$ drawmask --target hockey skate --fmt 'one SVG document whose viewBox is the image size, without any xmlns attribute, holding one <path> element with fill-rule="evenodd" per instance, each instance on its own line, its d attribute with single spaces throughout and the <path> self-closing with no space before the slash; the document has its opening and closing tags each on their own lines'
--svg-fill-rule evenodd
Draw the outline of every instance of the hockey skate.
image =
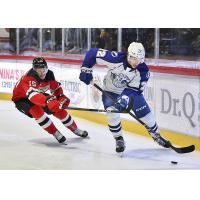
<svg viewBox="0 0 200 200">
<path fill-rule="evenodd" d="M 86 138 L 88 136 L 88 132 L 87 131 L 79 130 L 81 129 L 76 129 L 73 133 L 78 136 L 84 138 Z"/>
<path fill-rule="evenodd" d="M 58 131 L 57 130 L 53 136 L 57 139 L 57 140 L 59 143 L 64 144 L 66 145 L 67 143 L 66 144 L 66 140 L 65 136 L 64 136 Z"/>
<path fill-rule="evenodd" d="M 115 138 L 116 142 L 116 152 L 119 153 L 123 152 L 125 149 L 125 144 L 124 140 L 122 136 L 117 137 Z"/>
<path fill-rule="evenodd" d="M 161 136 L 159 133 L 150 133 L 150 134 L 154 140 L 155 141 L 161 146 L 167 148 L 171 147 L 170 146 L 170 145 L 169 141 L 168 141 L 162 137 Z"/>
</svg>

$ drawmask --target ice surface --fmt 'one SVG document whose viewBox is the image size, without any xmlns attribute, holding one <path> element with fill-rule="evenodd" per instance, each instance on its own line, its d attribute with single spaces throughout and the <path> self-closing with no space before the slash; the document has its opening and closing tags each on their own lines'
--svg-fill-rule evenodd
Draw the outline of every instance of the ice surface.
<svg viewBox="0 0 200 200">
<path fill-rule="evenodd" d="M 27 117 L 21 113 L 15 108 L 13 103 L 8 101 L 0 101 L 0 169 L 34 169 L 46 169 L 50 170 L 57 169 L 64 170 L 62 169 L 84 170 L 103 169 L 107 170 L 111 169 L 115 170 L 124 169 L 200 169 L 200 152 L 194 152 L 187 154 L 179 154 L 169 149 L 165 149 L 159 146 L 152 140 L 146 137 L 136 135 L 132 133 L 124 132 L 124 138 L 126 142 L 126 149 L 122 158 L 115 151 L 115 142 L 107 127 L 99 124 L 93 123 L 89 121 L 74 117 L 75 120 L 80 128 L 88 131 L 90 138 L 88 139 L 79 138 L 64 127 L 61 122 L 53 117 L 51 117 L 57 127 L 66 137 L 68 141 L 68 146 L 58 144 L 54 137 L 45 132 L 33 119 Z M 171 161 L 178 161 L 177 165 L 171 164 Z"/>
</svg>

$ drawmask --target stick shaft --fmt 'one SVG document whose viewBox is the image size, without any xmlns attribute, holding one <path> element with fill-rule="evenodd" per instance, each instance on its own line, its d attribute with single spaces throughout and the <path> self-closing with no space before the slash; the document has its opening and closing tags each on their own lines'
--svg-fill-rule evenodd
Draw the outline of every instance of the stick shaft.
<svg viewBox="0 0 200 200">
<path fill-rule="evenodd" d="M 83 111 L 98 112 L 106 112 L 111 113 L 109 112 L 114 113 L 127 113 L 125 112 L 121 112 L 117 110 L 110 110 L 96 109 L 85 108 L 73 107 L 67 107 L 67 110 L 78 110 Z"/>
</svg>

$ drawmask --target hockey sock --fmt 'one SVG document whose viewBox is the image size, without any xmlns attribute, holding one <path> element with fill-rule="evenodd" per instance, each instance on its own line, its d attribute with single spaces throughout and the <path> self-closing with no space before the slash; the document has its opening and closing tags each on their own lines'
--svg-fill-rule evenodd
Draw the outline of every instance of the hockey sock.
<svg viewBox="0 0 200 200">
<path fill-rule="evenodd" d="M 57 130 L 57 129 L 49 117 L 44 113 L 43 109 L 39 106 L 34 105 L 29 111 L 29 112 L 35 119 L 38 124 L 46 131 L 50 134 L 54 134 Z"/>
<path fill-rule="evenodd" d="M 109 129 L 111 132 L 114 138 L 118 137 L 122 135 L 121 127 L 120 114 L 118 113 L 107 113 L 108 121 L 108 125 Z"/>
<path fill-rule="evenodd" d="M 112 127 L 109 123 L 108 125 L 109 129 L 115 138 L 121 136 L 121 121 L 120 123 L 116 125 L 112 125 Z"/>
<path fill-rule="evenodd" d="M 57 129 L 49 117 L 45 116 L 47 115 L 45 113 L 43 116 L 38 119 L 36 119 L 36 121 L 42 128 L 48 132 L 48 133 L 53 134 L 57 131 Z"/>
<path fill-rule="evenodd" d="M 77 126 L 75 122 L 72 118 L 70 114 L 65 110 L 60 110 L 60 111 L 54 114 L 54 116 L 61 120 L 61 121 L 64 125 L 66 127 L 72 131 L 73 133 L 77 128 Z"/>
</svg>

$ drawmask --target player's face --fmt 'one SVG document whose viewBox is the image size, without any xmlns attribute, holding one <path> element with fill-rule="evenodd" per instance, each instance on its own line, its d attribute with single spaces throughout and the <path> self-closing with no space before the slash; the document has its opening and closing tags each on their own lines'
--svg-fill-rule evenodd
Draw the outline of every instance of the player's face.
<svg viewBox="0 0 200 200">
<path fill-rule="evenodd" d="M 130 64 L 132 68 L 134 68 L 139 64 L 139 60 L 135 57 L 128 55 L 127 59 L 129 64 Z"/>
<path fill-rule="evenodd" d="M 36 69 L 35 70 L 40 78 L 41 79 L 43 80 L 43 78 L 44 80 L 48 71 L 48 68 L 38 68 Z"/>
</svg>

